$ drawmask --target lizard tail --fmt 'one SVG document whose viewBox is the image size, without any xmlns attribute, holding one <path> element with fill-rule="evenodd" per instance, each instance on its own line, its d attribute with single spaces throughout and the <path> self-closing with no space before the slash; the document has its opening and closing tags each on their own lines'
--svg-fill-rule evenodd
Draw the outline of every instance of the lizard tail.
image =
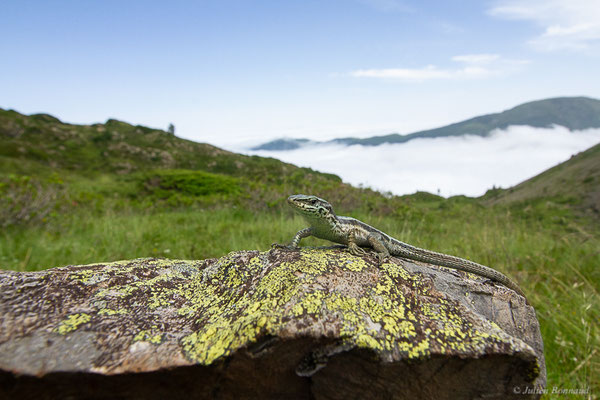
<svg viewBox="0 0 600 400">
<path fill-rule="evenodd" d="M 525 294 L 517 284 L 505 275 L 493 269 L 477 263 L 458 257 L 431 251 L 412 246 L 398 241 L 395 246 L 398 251 L 396 255 L 414 260 L 447 267 L 458 270 L 473 273 L 500 283 L 513 290 L 526 299 Z"/>
</svg>

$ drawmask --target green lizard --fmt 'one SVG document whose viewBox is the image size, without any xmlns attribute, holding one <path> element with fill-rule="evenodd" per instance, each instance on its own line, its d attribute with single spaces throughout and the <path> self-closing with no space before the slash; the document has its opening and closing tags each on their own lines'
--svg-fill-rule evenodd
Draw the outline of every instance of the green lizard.
<svg viewBox="0 0 600 400">
<path fill-rule="evenodd" d="M 348 246 L 348 250 L 352 255 L 361 256 L 366 254 L 365 248 L 371 248 L 376 251 L 376 256 L 381 263 L 391 256 L 397 256 L 473 273 L 500 283 L 525 297 L 523 292 L 516 283 L 503 274 L 493 269 L 465 259 L 416 247 L 400 241 L 376 229 L 361 221 L 350 217 L 338 216 L 334 213 L 332 206 L 325 200 L 315 196 L 298 194 L 287 197 L 287 202 L 294 210 L 304 217 L 310 226 L 297 232 L 289 245 L 273 244 L 277 247 L 298 248 L 301 239 L 312 236 Z"/>
</svg>

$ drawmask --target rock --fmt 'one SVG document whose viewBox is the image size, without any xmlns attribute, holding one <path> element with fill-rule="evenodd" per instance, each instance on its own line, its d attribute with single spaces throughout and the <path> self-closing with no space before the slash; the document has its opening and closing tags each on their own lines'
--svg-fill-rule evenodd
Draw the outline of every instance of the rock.
<svg viewBox="0 0 600 400">
<path fill-rule="evenodd" d="M 367 398 L 472 399 L 539 398 L 539 389 L 545 387 L 545 368 L 542 341 L 534 309 L 512 291 L 474 275 L 396 258 L 378 267 L 374 256 L 356 257 L 338 249 L 239 251 L 220 258 L 197 261 L 145 259 L 51 269 L 39 272 L 0 271 L 0 398 L 15 398 L 224 399 L 251 398 L 332 399 Z"/>
</svg>

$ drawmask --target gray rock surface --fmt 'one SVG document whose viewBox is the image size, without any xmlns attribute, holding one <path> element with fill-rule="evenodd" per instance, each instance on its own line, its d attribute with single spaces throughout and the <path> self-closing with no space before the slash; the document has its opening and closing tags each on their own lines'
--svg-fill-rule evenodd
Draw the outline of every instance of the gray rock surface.
<svg viewBox="0 0 600 400">
<path fill-rule="evenodd" d="M 539 398 L 538 394 L 522 395 L 527 389 L 546 385 L 543 346 L 534 309 L 511 290 L 497 286 L 475 275 L 395 258 L 379 267 L 372 255 L 360 259 L 338 249 L 305 249 L 301 251 L 276 250 L 235 252 L 221 258 L 197 261 L 153 259 L 141 259 L 82 266 L 71 266 L 27 273 L 0 270 L 0 398 L 188 399 L 281 398 L 315 399 L 384 398 L 408 399 Z"/>
</svg>

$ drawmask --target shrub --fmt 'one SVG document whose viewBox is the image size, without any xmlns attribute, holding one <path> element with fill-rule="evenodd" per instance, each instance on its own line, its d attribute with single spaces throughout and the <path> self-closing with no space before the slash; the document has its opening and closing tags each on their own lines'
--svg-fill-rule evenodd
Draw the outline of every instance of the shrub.
<svg viewBox="0 0 600 400">
<path fill-rule="evenodd" d="M 233 194 L 238 193 L 240 189 L 239 184 L 237 179 L 230 177 L 201 171 L 187 170 L 158 170 L 144 175 L 143 184 L 145 189 L 160 197 L 167 198 L 174 194 L 178 193 L 194 197 L 203 196 L 214 194 Z"/>
<path fill-rule="evenodd" d="M 0 179 L 0 226 L 5 227 L 19 224 L 44 222 L 46 218 L 58 205 L 58 200 L 62 192 L 62 182 L 57 180 L 43 184 L 38 180 L 34 179 L 29 176 L 12 174 L 5 178 Z"/>
</svg>

